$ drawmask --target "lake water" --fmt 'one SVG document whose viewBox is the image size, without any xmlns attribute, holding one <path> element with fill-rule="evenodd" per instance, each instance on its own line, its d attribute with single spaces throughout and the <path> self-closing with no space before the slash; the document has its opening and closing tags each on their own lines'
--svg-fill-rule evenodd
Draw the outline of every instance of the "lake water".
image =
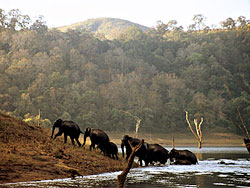
<svg viewBox="0 0 250 188">
<path fill-rule="evenodd" d="M 199 165 L 180 165 L 182 166 L 175 165 L 155 166 L 143 167 L 135 169 L 131 169 L 129 173 L 124 187 L 143 188 L 154 188 L 158 187 L 179 188 L 219 188 L 225 187 L 250 188 L 250 155 L 245 147 L 205 147 L 200 150 L 194 147 L 184 147 L 186 148 L 176 147 L 176 149 L 188 149 L 196 154 L 196 155 L 199 160 Z M 113 173 L 107 173 L 81 177 L 77 177 L 73 180 L 69 178 L 65 179 L 50 180 L 42 181 L 21 183 L 5 184 L 0 184 L 0 187 L 17 188 L 33 187 L 40 188 L 72 188 L 76 187 L 85 188 L 93 188 L 108 187 L 112 188 L 117 187 L 117 176 L 122 172 L 115 172 Z"/>
</svg>

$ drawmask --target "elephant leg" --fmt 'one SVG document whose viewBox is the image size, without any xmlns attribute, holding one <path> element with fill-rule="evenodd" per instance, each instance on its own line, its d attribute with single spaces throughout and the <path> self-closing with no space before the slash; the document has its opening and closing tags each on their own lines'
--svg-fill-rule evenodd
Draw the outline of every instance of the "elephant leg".
<svg viewBox="0 0 250 188">
<path fill-rule="evenodd" d="M 67 143 L 67 136 L 64 132 L 64 143 Z"/>
<path fill-rule="evenodd" d="M 91 151 L 93 147 L 93 151 L 95 148 L 95 144 L 92 144 L 91 142 L 90 148 L 90 152 Z"/>
<path fill-rule="evenodd" d="M 73 146 L 74 145 L 75 146 L 74 138 L 70 136 L 70 138 Z"/>
<path fill-rule="evenodd" d="M 144 166 L 142 164 L 142 159 L 140 157 L 139 160 L 140 166 Z"/>
<path fill-rule="evenodd" d="M 106 150 L 103 150 L 103 152 L 104 156 L 108 156 L 108 154 Z"/>
<path fill-rule="evenodd" d="M 107 152 L 107 156 L 110 158 L 112 158 L 112 154 L 108 153 Z"/>
<path fill-rule="evenodd" d="M 127 161 L 130 155 L 130 153 L 127 153 L 126 158 Z"/>
<path fill-rule="evenodd" d="M 144 159 L 145 166 L 148 166 L 149 162 L 148 160 L 144 158 L 143 161 Z M 142 159 L 140 160 L 142 161 Z M 143 162 L 141 162 L 141 163 L 142 163 Z"/>
<path fill-rule="evenodd" d="M 119 160 L 118 159 L 117 153 L 114 153 L 113 155 L 113 159 Z"/>
<path fill-rule="evenodd" d="M 81 143 L 79 141 L 77 137 L 76 139 L 75 139 L 79 146 L 80 147 L 81 147 Z"/>
</svg>

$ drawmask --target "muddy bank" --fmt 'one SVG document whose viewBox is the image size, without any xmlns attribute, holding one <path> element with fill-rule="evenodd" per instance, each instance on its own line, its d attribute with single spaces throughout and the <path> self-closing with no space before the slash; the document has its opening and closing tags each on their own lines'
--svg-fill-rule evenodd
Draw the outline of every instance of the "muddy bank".
<svg viewBox="0 0 250 188">
<path fill-rule="evenodd" d="M 18 120 L 2 114 L 0 114 L 0 154 L 1 158 L 0 163 L 0 183 L 29 181 L 71 177 L 72 171 L 77 171 L 80 175 L 100 174 L 98 173 L 117 171 L 122 170 L 125 162 L 121 158 L 123 157 L 119 156 L 121 160 L 114 160 L 104 156 L 98 151 L 89 151 L 89 148 L 80 148 L 76 146 L 72 146 L 71 143 L 65 144 L 63 142 L 63 137 L 59 137 L 55 140 L 50 140 L 50 129 L 43 128 L 30 125 Z"/>
</svg>

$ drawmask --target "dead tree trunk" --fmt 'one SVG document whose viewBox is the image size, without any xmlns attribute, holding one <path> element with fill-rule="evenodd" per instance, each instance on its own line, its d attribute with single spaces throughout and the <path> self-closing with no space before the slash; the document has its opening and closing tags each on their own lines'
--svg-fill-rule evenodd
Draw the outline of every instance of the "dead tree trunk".
<svg viewBox="0 0 250 188">
<path fill-rule="evenodd" d="M 41 119 L 40 109 L 38 110 L 37 123 L 38 128 L 40 125 L 40 117 Z"/>
<path fill-rule="evenodd" d="M 140 125 L 142 119 L 138 117 L 137 116 L 132 114 L 128 111 L 126 111 L 120 110 L 123 112 L 130 115 L 132 117 L 136 120 L 136 129 L 135 127 L 136 138 L 138 138 L 138 132 Z"/>
<path fill-rule="evenodd" d="M 194 119 L 195 128 L 196 130 L 196 134 L 194 131 L 192 128 L 192 127 L 188 119 L 188 113 L 186 110 L 186 120 L 191 131 L 196 138 L 198 143 L 198 148 L 201 149 L 202 145 L 202 135 L 201 126 L 203 122 L 203 118 L 201 118 L 201 120 L 198 126 L 198 122 L 197 119 Z"/>
<path fill-rule="evenodd" d="M 172 135 L 172 148 L 174 149 L 175 148 L 174 139 L 174 135 Z"/>
<path fill-rule="evenodd" d="M 130 142 L 129 140 L 130 147 L 132 148 L 132 151 L 128 160 L 128 164 L 127 165 L 123 171 L 119 176 L 118 174 L 118 182 L 117 187 L 119 188 L 123 188 L 127 175 L 132 167 L 134 160 L 136 150 L 137 152 L 141 147 L 143 143 L 144 145 L 144 140 L 142 139 L 140 143 L 137 146 L 133 147 Z"/>
<path fill-rule="evenodd" d="M 140 126 L 141 120 L 140 118 L 136 117 L 135 117 L 137 122 L 136 125 L 136 138 L 138 138 L 138 131 Z"/>
</svg>

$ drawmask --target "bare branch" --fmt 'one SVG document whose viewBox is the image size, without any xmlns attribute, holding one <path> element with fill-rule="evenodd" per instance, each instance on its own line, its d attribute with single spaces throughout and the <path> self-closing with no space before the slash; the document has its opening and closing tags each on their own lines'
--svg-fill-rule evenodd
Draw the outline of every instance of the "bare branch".
<svg viewBox="0 0 250 188">
<path fill-rule="evenodd" d="M 202 136 L 201 126 L 203 122 L 203 118 L 201 118 L 201 120 L 198 126 L 198 120 L 196 119 L 194 119 L 194 123 L 196 130 L 196 135 L 195 133 L 191 126 L 191 125 L 188 119 L 188 113 L 186 110 L 186 119 L 189 127 L 191 131 L 196 138 L 198 142 L 198 145 L 199 149 L 201 148 Z"/>
<path fill-rule="evenodd" d="M 188 124 L 190 129 L 194 136 L 198 139 L 197 135 L 195 133 L 192 128 L 190 123 L 188 119 L 188 112 L 186 111 L 185 110 L 186 114 L 186 120 Z"/>
<path fill-rule="evenodd" d="M 140 125 L 142 119 L 135 115 L 134 115 L 127 111 L 120 110 L 120 111 L 125 113 L 131 116 L 137 121 L 136 124 L 136 132 L 135 130 L 136 134 L 136 138 L 138 138 L 138 132 Z"/>
<path fill-rule="evenodd" d="M 199 128 L 200 138 L 200 142 L 202 139 L 202 135 L 201 126 L 203 122 L 203 118 L 202 116 L 201 121 L 199 124 Z"/>
<path fill-rule="evenodd" d="M 226 81 L 223 77 L 222 80 L 224 81 L 224 85 L 226 88 L 229 94 L 230 95 L 235 106 L 241 121 L 243 126 L 245 130 L 246 136 L 247 134 L 248 139 L 250 139 L 250 136 L 248 132 L 247 128 L 243 119 L 239 110 L 238 104 L 236 102 L 227 84 L 226 85 Z"/>
<path fill-rule="evenodd" d="M 198 123 L 197 119 L 194 119 L 195 128 L 196 128 L 197 137 L 199 140 L 200 136 L 200 135 L 198 127 Z"/>
</svg>

